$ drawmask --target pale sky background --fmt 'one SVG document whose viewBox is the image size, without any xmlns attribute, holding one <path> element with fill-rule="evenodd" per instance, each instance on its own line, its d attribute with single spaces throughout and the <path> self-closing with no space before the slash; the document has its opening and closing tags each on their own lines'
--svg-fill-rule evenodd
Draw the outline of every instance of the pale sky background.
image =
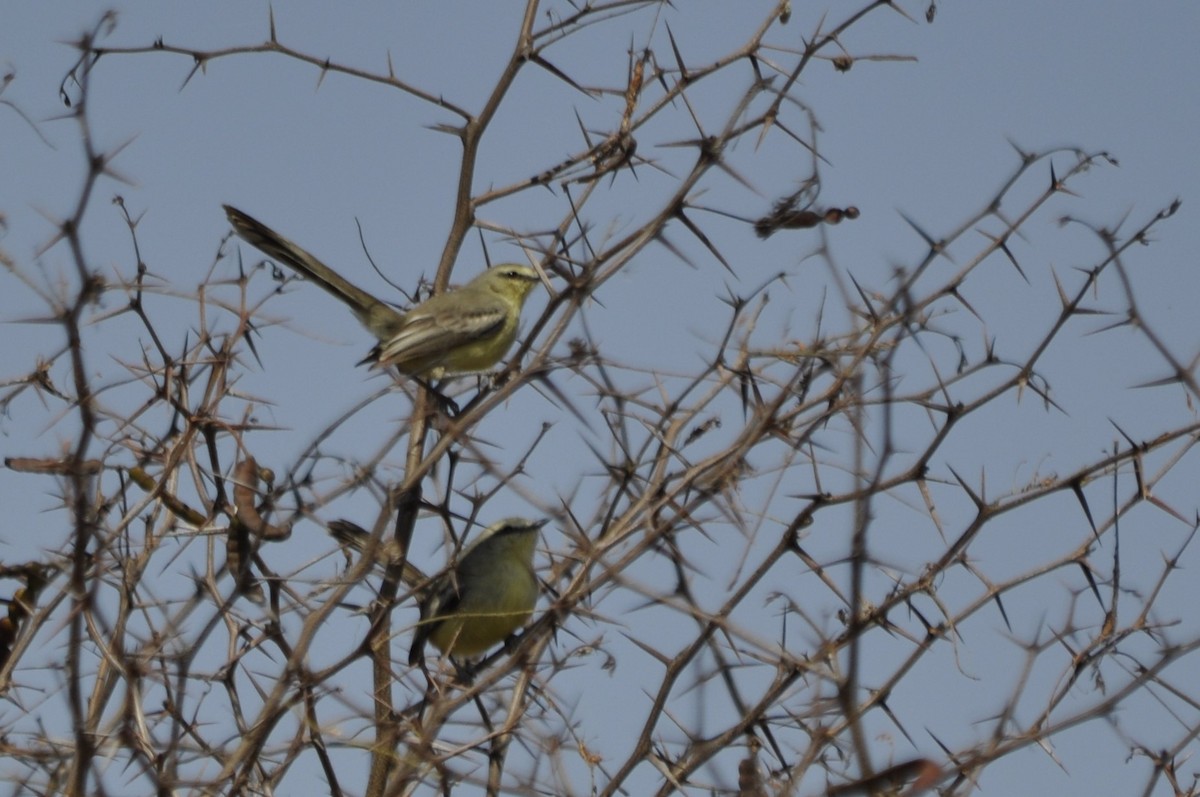
<svg viewBox="0 0 1200 797">
<path fill-rule="evenodd" d="M 1011 141 L 1030 151 L 1065 145 L 1110 153 L 1121 165 L 1096 169 L 1073 185 L 1080 197 L 1056 197 L 1016 245 L 1032 285 L 999 268 L 971 293 L 1002 353 L 1020 356 L 1046 330 L 1058 306 L 1050 269 L 1071 285 L 1103 252 L 1092 236 L 1051 223 L 1066 212 L 1100 225 L 1140 225 L 1178 196 L 1183 208 L 1158 228 L 1153 245 L 1130 255 L 1140 303 L 1184 362 L 1196 355 L 1200 184 L 1200 5 L 1193 2 L 945 0 L 933 25 L 923 23 L 924 4 L 903 3 L 919 23 L 878 11 L 842 41 L 850 53 L 913 56 L 918 60 L 860 61 L 845 75 L 825 65 L 810 69 L 796 92 L 820 120 L 825 203 L 860 207 L 861 218 L 828 230 L 835 261 L 863 283 L 884 287 L 894 265 L 912 263 L 925 248 L 900 213 L 936 234 L 948 232 L 981 207 L 1017 165 Z M 91 120 L 101 149 L 127 144 L 114 166 L 131 184 L 102 181 L 84 231 L 92 268 L 130 272 L 130 237 L 109 199 L 119 193 L 140 221 L 137 240 L 150 271 L 186 295 L 205 279 L 227 227 L 220 205 L 229 202 L 257 216 L 374 291 L 391 296 L 362 256 L 355 219 L 380 267 L 405 288 L 432 274 L 450 222 L 458 142 L 430 128 L 454 118 L 388 89 L 330 74 L 318 88 L 318 69 L 269 53 L 216 60 L 182 87 L 192 64 L 180 55 L 106 57 L 94 74 Z M 661 247 L 649 249 L 603 292 L 586 316 L 608 355 L 643 367 L 686 371 L 725 327 L 727 286 L 745 294 L 778 270 L 790 275 L 767 317 L 781 341 L 810 334 L 823 295 L 824 271 L 802 258 L 816 245 L 810 233 L 783 233 L 762 244 L 745 224 L 705 218 L 724 238 L 736 278 L 675 231 L 699 267 L 687 266 Z M 989 489 L 1005 493 L 1043 474 L 1067 473 L 1114 442 L 1113 420 L 1138 440 L 1183 423 L 1191 413 L 1181 389 L 1137 390 L 1133 386 L 1168 375 L 1131 334 L 1087 335 L 1108 320 L 1080 321 L 1046 360 L 1065 419 L 1030 400 L 991 415 L 946 449 L 945 456 L 968 479 L 988 467 Z M 34 257 L 75 202 L 83 172 L 75 122 L 61 119 L 60 84 L 75 55 L 66 43 L 94 25 L 104 5 L 0 1 L 0 69 L 15 75 L 0 97 L 0 247 L 23 266 L 70 273 L 69 254 L 61 246 Z M 388 52 L 400 77 L 473 109 L 512 45 L 522 3 L 274 3 L 279 39 L 300 51 L 383 72 Z M 258 419 L 282 431 L 255 436 L 258 458 L 281 470 L 300 455 L 316 431 L 387 381 L 355 365 L 372 343 L 350 315 L 316 288 L 296 283 L 267 307 L 283 325 L 266 328 L 238 390 L 265 398 Z M 952 745 L 986 733 L 1021 664 L 1019 643 L 1065 615 L 1035 590 L 1008 597 L 1012 636 L 996 613 L 979 616 L 957 662 L 947 647 L 892 708 L 910 718 L 916 750 L 899 735 L 878 741 L 876 765 L 921 754 L 943 760 L 926 729 Z M 510 182 L 556 162 L 580 147 L 574 111 L 597 127 L 611 124 L 613 101 L 592 102 L 532 69 L 499 117 L 475 185 Z M 1060 766 L 1036 747 L 987 769 L 982 784 L 987 794 L 1139 794 L 1150 766 L 1101 721 L 1053 739 Z M 267 36 L 267 4 L 239 2 L 120 2 L 111 46 L 171 43 L 205 49 L 259 43 Z M 577 487 L 576 448 L 587 435 L 537 396 L 525 395 L 479 431 L 502 448 L 528 446 L 543 420 L 560 426 L 532 463 L 525 489 L 488 505 L 489 515 L 544 513 Z M 593 661 L 555 686 L 604 684 L 578 698 L 575 715 L 591 745 L 616 759 L 628 746 L 620 702 L 641 707 L 660 670 L 631 653 L 611 678 Z M 0 558 L 20 562 L 65 542 L 67 532 L 42 479 L 0 470 Z M 1012 532 L 972 548 L 998 578 L 1079 543 L 1084 528 L 1078 508 L 1066 501 L 1005 520 Z M 745 38 L 771 4 L 685 0 L 664 17 L 691 61 L 701 62 Z M 56 327 L 21 323 L 44 309 L 17 280 L 5 275 L 0 292 L 0 379 L 16 377 L 62 344 Z M 591 85 L 624 86 L 628 40 L 644 47 L 650 16 L 637 15 L 554 55 L 558 65 Z M 753 218 L 793 187 L 808 165 L 760 158 L 745 176 L 762 194 L 720 178 L 702 203 Z M 29 396 L 0 417 L 0 455 L 53 455 L 71 429 Z M 1164 556 L 1180 544 L 1180 524 L 1148 511 L 1123 532 L 1127 584 L 1148 591 Z M 528 192 L 486 208 L 485 216 L 518 228 L 544 228 L 559 221 L 560 199 Z M 326 451 L 360 457 L 405 410 L 376 404 L 331 441 Z M 110 378 L 138 349 L 120 335 L 143 332 L 127 322 L 89 341 L 89 365 Z M 332 548 L 318 525 L 301 522 L 287 548 L 270 552 L 278 568 L 296 567 Z M 1139 739 L 1171 743 L 1181 731 L 1146 699 L 1121 712 Z M 1196 636 L 1200 590 L 1173 580 L 1169 615 L 1180 640 Z M 838 20 L 852 4 L 796 2 L 792 21 L 770 40 L 797 45 L 828 7 Z M 161 298 L 155 310 L 176 351 L 197 322 L 194 302 Z M 691 159 L 658 145 L 696 135 L 693 129 L 650 129 L 639 133 L 639 155 Z M 929 532 L 916 502 L 879 521 L 898 535 Z M 484 264 L 477 236 L 469 238 L 454 277 L 465 281 Z M 732 93 L 696 97 L 701 118 L 724 119 Z M 811 548 L 830 559 L 844 553 L 846 534 L 827 528 Z M 1181 501 L 1195 491 L 1197 463 L 1185 460 L 1171 481 Z M 888 553 L 897 568 L 919 567 L 925 549 L 905 542 Z M 328 511 L 367 520 L 374 502 L 360 493 Z M 492 260 L 522 260 L 521 251 L 493 236 L 487 240 Z M 672 184 L 640 170 L 647 207 Z M 637 209 L 623 193 L 613 209 L 616 224 L 632 224 Z M 760 634 L 777 633 L 777 606 L 764 606 Z M 443 556 L 432 538 L 419 557 L 432 569 Z M 603 606 L 610 614 L 640 605 L 631 595 Z M 1064 570 L 1055 597 L 1083 585 Z M 594 626 L 577 633 L 620 637 L 617 627 Z M 653 42 L 660 60 L 671 60 L 661 28 Z M 727 566 L 713 543 L 713 580 Z M 542 540 L 548 552 L 565 543 L 551 530 Z M 658 787 L 649 770 L 636 785 Z M 34 120 L 45 142 L 14 109 Z"/>
</svg>

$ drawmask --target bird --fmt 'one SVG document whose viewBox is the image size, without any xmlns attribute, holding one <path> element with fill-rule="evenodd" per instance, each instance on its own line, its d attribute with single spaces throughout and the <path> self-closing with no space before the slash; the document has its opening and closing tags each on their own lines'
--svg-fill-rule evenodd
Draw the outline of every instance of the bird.
<svg viewBox="0 0 1200 797">
<path fill-rule="evenodd" d="M 420 616 L 409 651 L 408 664 L 415 667 L 422 659 L 427 641 L 451 659 L 462 660 L 479 656 L 520 628 L 532 614 L 540 591 L 533 567 L 533 557 L 540 530 L 548 521 L 511 517 L 491 525 L 463 551 L 455 565 L 432 581 L 420 605 Z M 339 520 L 329 523 L 330 531 L 337 539 L 359 550 L 364 550 L 371 534 L 349 521 Z M 402 557 L 387 544 L 377 547 L 377 564 L 386 565 Z M 405 572 L 404 582 L 410 583 L 409 573 Z"/>
<path fill-rule="evenodd" d="M 460 659 L 478 656 L 520 628 L 532 614 L 538 595 L 538 584 L 533 568 L 533 556 L 540 530 L 548 521 L 532 521 L 521 518 L 508 518 L 490 526 L 465 550 L 454 568 L 434 583 L 428 597 L 421 605 L 420 619 L 410 648 L 408 660 L 411 667 L 422 659 L 426 642 L 430 642 L 445 655 Z"/>
<path fill-rule="evenodd" d="M 238 237 L 307 278 L 347 305 L 358 319 L 379 341 L 364 360 L 379 368 L 393 366 L 405 375 L 438 379 L 448 375 L 476 373 L 490 369 L 504 357 L 514 342 L 524 302 L 540 279 L 536 270 L 510 262 L 489 268 L 464 285 L 435 295 L 403 313 L 350 282 L 310 253 L 236 207 L 222 205 Z"/>
</svg>

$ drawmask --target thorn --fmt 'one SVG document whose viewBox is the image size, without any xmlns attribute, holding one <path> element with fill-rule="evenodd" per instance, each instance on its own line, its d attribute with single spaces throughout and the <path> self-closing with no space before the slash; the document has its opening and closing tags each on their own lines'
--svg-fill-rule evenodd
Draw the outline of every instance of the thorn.
<svg viewBox="0 0 1200 797">
<path fill-rule="evenodd" d="M 977 511 L 981 513 L 985 510 L 987 505 L 983 496 L 978 495 L 974 492 L 954 469 L 953 467 L 948 465 L 948 468 L 955 479 L 968 495 L 972 502 L 976 505 Z"/>
<path fill-rule="evenodd" d="M 941 252 L 944 247 L 944 243 L 940 243 L 936 241 L 927 233 L 912 219 L 904 213 L 900 212 L 902 219 L 908 223 L 914 230 L 927 244 L 933 252 Z"/>
<path fill-rule="evenodd" d="M 1065 311 L 1071 306 L 1072 301 L 1068 296 L 1053 266 L 1051 264 L 1051 273 L 1059 296 L 1063 311 Z"/>
<path fill-rule="evenodd" d="M 993 597 L 996 604 L 1001 614 L 1007 628 L 1010 633 L 1013 631 L 1011 623 L 1002 602 L 1001 595 L 997 592 Z"/>
<path fill-rule="evenodd" d="M 1027 166 L 1038 158 L 1034 152 L 1028 152 L 1022 149 L 1012 138 L 1007 138 L 1008 142 L 1018 154 L 1024 166 Z"/>
<path fill-rule="evenodd" d="M 1082 489 L 1086 477 L 1081 477 L 1071 483 L 1071 488 L 1082 508 L 1093 532 L 1095 538 L 1099 543 L 1099 533 L 1088 503 Z"/>
<path fill-rule="evenodd" d="M 1097 584 L 1092 566 L 1085 560 L 1081 560 L 1077 562 L 1083 572 L 1091 590 L 1099 605 L 1104 608 L 1104 601 Z"/>
<path fill-rule="evenodd" d="M 679 72 L 679 81 L 682 83 L 687 83 L 691 80 L 672 32 L 668 23 L 664 23 L 666 28 L 671 46 L 677 65 Z"/>
<path fill-rule="evenodd" d="M 1072 196 L 1079 197 L 1077 193 L 1067 188 L 1065 181 L 1059 180 L 1056 174 L 1053 162 L 1050 163 L 1051 179 L 1050 193 L 1064 193 Z"/>
<path fill-rule="evenodd" d="M 977 230 L 981 235 L 993 242 L 993 247 L 1003 253 L 1011 264 L 1026 283 L 1031 284 L 1029 279 L 1013 254 L 1007 245 L 1008 232 L 1001 236 L 994 236 L 983 230 Z"/>
<path fill-rule="evenodd" d="M 879 317 L 871 303 L 870 299 L 864 290 L 858 282 L 852 273 L 848 272 L 849 276 L 865 306 L 869 317 L 873 323 L 878 323 Z"/>
</svg>

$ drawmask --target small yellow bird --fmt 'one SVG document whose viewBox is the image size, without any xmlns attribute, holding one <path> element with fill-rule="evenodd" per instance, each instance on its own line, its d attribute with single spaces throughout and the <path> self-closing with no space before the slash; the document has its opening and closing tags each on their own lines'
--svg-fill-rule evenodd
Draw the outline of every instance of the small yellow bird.
<svg viewBox="0 0 1200 797">
<path fill-rule="evenodd" d="M 409 665 L 416 665 L 422 658 L 427 641 L 445 654 L 460 659 L 478 656 L 520 628 L 532 614 L 538 597 L 538 583 L 533 567 L 533 557 L 540 530 L 548 521 L 508 518 L 492 525 L 464 550 L 455 567 L 432 582 L 420 608 L 420 617 L 409 652 Z M 329 523 L 330 531 L 337 539 L 359 550 L 365 549 L 370 534 L 348 520 Z M 385 543 L 377 552 L 379 564 L 395 563 L 400 555 Z M 411 586 L 418 571 L 406 562 L 403 580 Z"/>
<path fill-rule="evenodd" d="M 429 599 L 422 604 L 420 618 L 409 653 L 409 664 L 414 665 L 421 659 L 427 640 L 445 654 L 461 659 L 479 655 L 520 628 L 532 614 L 538 595 L 538 585 L 532 561 L 540 530 L 548 521 L 532 521 L 520 518 L 509 518 L 492 525 L 464 551 L 455 568 L 432 585 Z"/>
<path fill-rule="evenodd" d="M 380 342 L 365 359 L 381 367 L 394 366 L 407 375 L 439 378 L 448 374 L 473 373 L 488 370 L 503 358 L 514 342 L 523 304 L 540 277 L 532 268 L 516 264 L 504 264 L 488 269 L 463 286 L 434 295 L 404 314 L 353 284 L 305 250 L 239 209 L 224 205 L 229 220 L 238 236 L 264 253 L 290 267 L 345 303 Z"/>
</svg>

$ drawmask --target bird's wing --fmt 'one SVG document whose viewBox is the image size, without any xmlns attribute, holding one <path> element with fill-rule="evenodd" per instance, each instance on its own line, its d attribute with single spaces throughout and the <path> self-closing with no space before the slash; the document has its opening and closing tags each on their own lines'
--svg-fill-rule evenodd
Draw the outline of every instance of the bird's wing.
<svg viewBox="0 0 1200 797">
<path fill-rule="evenodd" d="M 430 637 L 442 622 L 439 618 L 454 613 L 462 598 L 453 576 L 447 575 L 434 584 L 430 596 L 420 605 L 420 620 L 414 631 L 408 661 L 410 666 L 416 665 L 423 655 L 425 646 Z"/>
<path fill-rule="evenodd" d="M 459 310 L 460 301 L 442 302 L 430 307 L 435 299 L 457 300 L 465 297 L 443 294 L 416 308 L 407 315 L 401 329 L 389 339 L 381 342 L 376 353 L 379 365 L 401 364 L 428 359 L 434 361 L 462 346 L 487 337 L 502 328 L 508 315 L 508 308 L 501 300 L 492 298 L 474 305 L 470 311 Z"/>
</svg>

